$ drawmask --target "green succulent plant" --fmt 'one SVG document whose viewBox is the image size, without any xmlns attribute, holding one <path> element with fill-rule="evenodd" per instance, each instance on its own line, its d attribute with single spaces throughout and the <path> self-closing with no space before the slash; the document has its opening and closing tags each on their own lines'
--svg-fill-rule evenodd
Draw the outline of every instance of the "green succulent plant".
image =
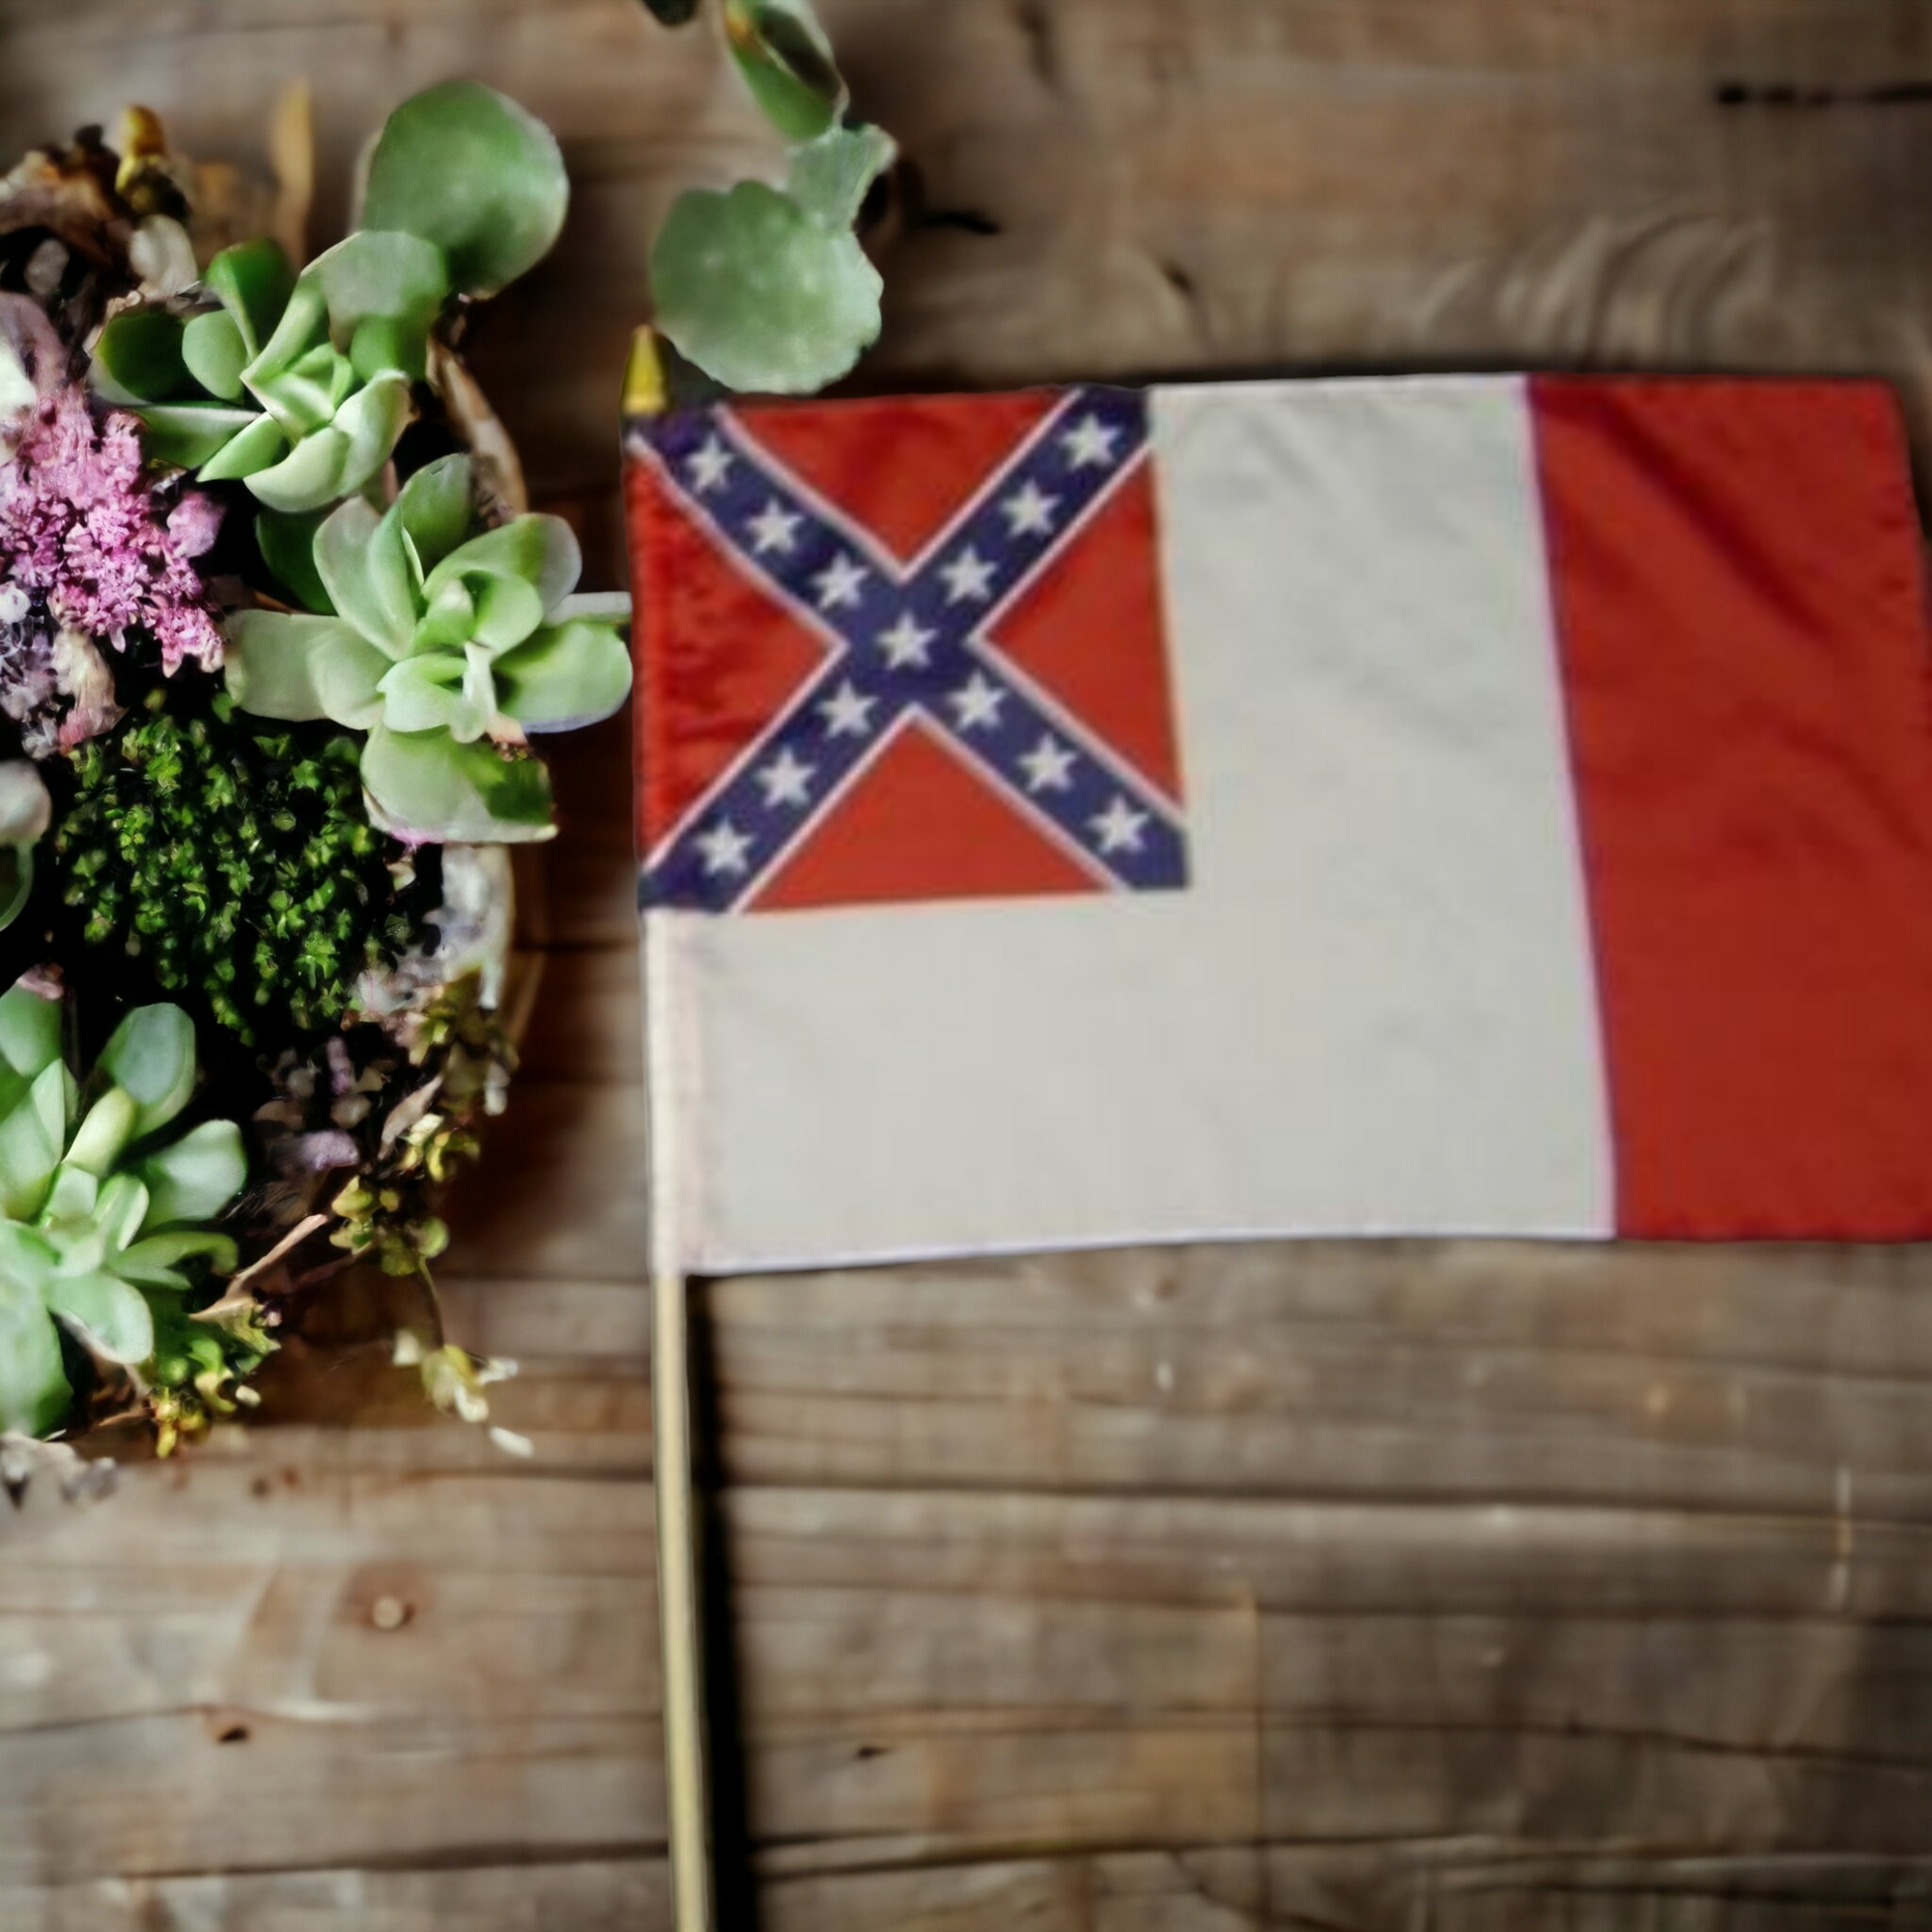
<svg viewBox="0 0 1932 1932">
<path fill-rule="evenodd" d="M 852 231 L 868 190 L 897 153 L 890 137 L 874 127 L 842 125 L 849 98 L 827 39 L 807 0 L 725 0 L 721 16 L 726 43 L 756 102 L 792 149 L 784 186 L 743 181 L 726 191 L 692 189 L 675 202 L 654 243 L 650 265 L 657 327 L 681 354 L 719 382 L 737 390 L 805 393 L 843 376 L 880 333 L 882 282 Z"/>
<path fill-rule="evenodd" d="M 197 472 L 203 481 L 242 480 L 270 512 L 291 515 L 314 510 L 363 488 L 386 462 L 414 412 L 413 387 L 425 375 L 431 330 L 453 294 L 491 295 L 534 264 L 554 243 L 567 204 L 567 179 L 554 136 L 515 102 L 475 83 L 450 81 L 412 97 L 392 114 L 371 156 L 361 228 L 296 272 L 280 246 L 266 239 L 238 243 L 212 260 L 201 284 L 210 303 L 185 315 L 168 306 L 131 309 L 109 320 L 94 346 L 97 380 L 109 398 L 132 405 L 145 421 L 149 454 Z"/>
<path fill-rule="evenodd" d="M 233 1241 L 206 1224 L 233 1201 L 247 1177 L 240 1131 L 232 1122 L 209 1122 L 169 1142 L 160 1137 L 190 1098 L 197 1073 L 192 1027 L 181 1009 L 158 1004 L 129 1011 L 108 1042 L 85 1089 L 62 1061 L 60 1006 L 17 985 L 0 998 L 0 1430 L 39 1435 L 60 1426 L 73 1402 L 60 1337 L 63 1327 L 101 1360 L 137 1369 L 156 1352 L 156 1310 L 178 1318 L 180 1298 L 208 1271 L 232 1272 L 237 1259 Z"/>
<path fill-rule="evenodd" d="M 323 719 L 366 733 L 359 768 L 373 818 L 412 840 L 526 841 L 552 836 L 548 771 L 527 750 L 526 733 L 575 728 L 616 711 L 630 689 L 630 663 L 614 622 L 570 598 L 582 562 L 569 526 L 554 516 L 526 515 L 472 537 L 469 459 L 443 458 L 413 475 L 384 514 L 354 497 L 322 522 L 313 538 L 314 589 L 327 612 L 242 611 L 229 619 L 226 674 L 230 694 L 242 709 L 287 722 Z"/>
</svg>

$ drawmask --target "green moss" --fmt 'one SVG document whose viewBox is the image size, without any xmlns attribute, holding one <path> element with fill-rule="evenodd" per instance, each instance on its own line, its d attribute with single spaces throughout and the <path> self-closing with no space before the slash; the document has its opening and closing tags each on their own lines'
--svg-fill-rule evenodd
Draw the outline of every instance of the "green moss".
<svg viewBox="0 0 1932 1932">
<path fill-rule="evenodd" d="M 253 1046 L 332 1027 L 352 1005 L 356 978 L 370 964 L 391 959 L 414 935 L 409 869 L 400 847 L 369 824 L 363 809 L 356 740 L 302 727 L 259 728 L 218 696 L 206 712 L 182 719 L 159 707 L 167 693 L 157 691 L 143 713 L 71 754 L 77 792 L 54 840 L 64 904 L 77 916 L 84 942 L 144 958 L 162 988 L 202 996 L 214 1019 Z"/>
</svg>

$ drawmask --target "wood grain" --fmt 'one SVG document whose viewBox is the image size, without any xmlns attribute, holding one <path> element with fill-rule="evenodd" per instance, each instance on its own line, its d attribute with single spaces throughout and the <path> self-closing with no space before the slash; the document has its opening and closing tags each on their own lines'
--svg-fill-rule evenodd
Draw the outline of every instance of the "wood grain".
<svg viewBox="0 0 1932 1932">
<path fill-rule="evenodd" d="M 1177 1251 L 704 1285 L 698 1295 L 738 1750 L 724 1765 L 736 1917 L 783 1932 L 1819 1932 L 1932 1922 L 1932 1279 L 1911 1251 L 1615 1250 L 1407 1243 Z M 546 857 L 549 970 L 511 1111 L 457 1202 L 445 1298 L 454 1333 L 523 1363 L 497 1417 L 533 1439 L 527 1463 L 422 1412 L 383 1358 L 379 1298 L 344 1312 L 345 1347 L 273 1386 L 268 1425 L 168 1468 L 130 1467 L 114 1502 L 76 1516 L 42 1492 L 0 1520 L 0 1924 L 10 1932 L 639 1932 L 668 1923 L 650 1556 L 650 1413 L 626 731 L 616 720 L 558 758 L 564 835 Z M 862 385 L 980 384 L 1079 375 L 1517 363 L 1876 368 L 1897 375 L 1932 431 L 1924 194 L 1932 155 L 1932 8 L 1900 0 L 826 0 L 863 104 L 905 139 L 924 207 L 891 259 L 889 329 Z M 771 152 L 706 39 L 658 35 L 630 0 L 0 1 L 0 142 L 10 149 L 144 98 L 190 148 L 246 159 L 279 82 L 304 71 L 316 85 L 325 227 L 339 220 L 354 149 L 388 101 L 453 71 L 507 87 L 559 128 L 577 196 L 557 256 L 486 322 L 478 361 L 545 497 L 578 522 L 603 582 L 617 577 L 613 406 L 627 333 L 644 312 L 643 238 L 672 194 Z"/>
</svg>

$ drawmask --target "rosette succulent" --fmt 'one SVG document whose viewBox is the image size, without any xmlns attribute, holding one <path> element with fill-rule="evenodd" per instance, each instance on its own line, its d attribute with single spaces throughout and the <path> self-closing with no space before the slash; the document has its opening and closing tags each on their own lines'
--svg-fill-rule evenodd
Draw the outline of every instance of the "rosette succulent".
<svg viewBox="0 0 1932 1932">
<path fill-rule="evenodd" d="M 208 265 L 198 303 L 185 314 L 173 303 L 128 310 L 109 321 L 94 345 L 96 362 L 109 396 L 136 408 L 147 427 L 149 454 L 215 481 L 240 479 L 271 513 L 312 511 L 362 488 L 385 464 L 414 412 L 413 387 L 425 377 L 431 330 L 453 295 L 492 295 L 548 252 L 561 225 L 568 188 L 554 137 L 516 103 L 474 82 L 450 82 L 419 93 L 392 115 L 371 157 L 362 227 L 297 272 L 275 242 L 261 239 L 226 248 Z"/>
<path fill-rule="evenodd" d="M 0 998 L 0 1431 L 39 1435 L 61 1425 L 73 1400 L 60 1332 L 63 1328 L 99 1360 L 137 1370 L 156 1355 L 157 1321 L 170 1330 L 184 1321 L 183 1298 L 209 1272 L 232 1272 L 238 1257 L 229 1237 L 206 1225 L 237 1197 L 247 1174 L 239 1128 L 231 1122 L 209 1122 L 171 1141 L 161 1135 L 187 1103 L 197 1076 L 192 1028 L 182 1009 L 157 1004 L 129 1011 L 107 1043 L 93 1079 L 83 1089 L 61 1059 L 61 1006 L 17 985 Z"/>
<path fill-rule="evenodd" d="M 293 722 L 324 719 L 366 733 L 359 770 L 374 818 L 397 835 L 412 840 L 524 841 L 552 834 L 549 773 L 527 750 L 526 733 L 574 728 L 611 715 L 629 693 L 630 664 L 613 618 L 585 614 L 571 595 L 582 562 L 569 526 L 554 516 L 525 515 L 465 541 L 472 514 L 469 460 L 443 458 L 413 475 L 385 513 L 355 497 L 336 509 L 315 531 L 308 597 L 327 608 L 307 612 L 245 611 L 230 618 L 226 681 L 237 704 L 258 715 Z"/>
</svg>

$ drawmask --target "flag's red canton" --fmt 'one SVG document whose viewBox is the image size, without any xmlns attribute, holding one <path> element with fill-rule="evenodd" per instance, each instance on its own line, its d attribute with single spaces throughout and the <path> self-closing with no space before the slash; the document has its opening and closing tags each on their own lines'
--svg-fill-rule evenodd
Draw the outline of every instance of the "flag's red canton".
<svg viewBox="0 0 1932 1932">
<path fill-rule="evenodd" d="M 1932 761 L 1919 539 L 1894 404 L 1875 385 L 1548 381 L 1533 386 L 1560 647 L 1593 928 L 1614 1130 L 1618 1232 L 1631 1236 L 1786 1235 L 1851 1227 L 1868 1238 L 1925 1234 L 1927 1141 L 1932 1129 Z"/>
<path fill-rule="evenodd" d="M 1171 886 L 1181 882 L 1180 777 L 1159 588 L 1155 504 L 1142 400 L 1120 391 L 1071 391 L 707 412 L 656 424 L 627 470 L 634 556 L 640 564 L 639 838 L 648 897 L 718 910 L 755 911 L 885 900 L 1031 895 Z"/>
</svg>

